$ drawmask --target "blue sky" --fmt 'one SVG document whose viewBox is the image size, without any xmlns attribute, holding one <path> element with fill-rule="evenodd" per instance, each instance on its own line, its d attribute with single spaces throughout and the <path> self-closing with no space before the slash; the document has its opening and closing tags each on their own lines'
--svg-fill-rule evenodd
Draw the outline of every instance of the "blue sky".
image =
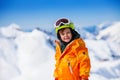
<svg viewBox="0 0 120 80">
<path fill-rule="evenodd" d="M 84 26 L 95 25 L 99 24 L 103 22 L 107 22 L 120 21 L 120 1 L 118 0 L 0 0 L 0 26 L 6 26 L 12 23 L 15 23 L 21 26 L 22 29 L 32 29 L 36 27 L 39 27 L 45 29 L 49 29 L 54 27 L 53 25 L 55 21 L 59 18 L 61 18 L 65 17 L 71 19 L 71 21 L 73 21 L 75 25 L 81 27 L 79 26 Z"/>
</svg>

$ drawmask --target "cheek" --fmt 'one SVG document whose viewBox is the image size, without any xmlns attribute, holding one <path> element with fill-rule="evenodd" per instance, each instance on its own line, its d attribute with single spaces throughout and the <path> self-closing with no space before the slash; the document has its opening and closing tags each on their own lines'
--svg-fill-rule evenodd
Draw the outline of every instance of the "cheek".
<svg viewBox="0 0 120 80">
<path fill-rule="evenodd" d="M 72 34 L 67 35 L 71 38 L 72 38 Z"/>
<path fill-rule="evenodd" d="M 63 39 L 65 37 L 62 35 L 60 35 L 60 38 Z"/>
</svg>

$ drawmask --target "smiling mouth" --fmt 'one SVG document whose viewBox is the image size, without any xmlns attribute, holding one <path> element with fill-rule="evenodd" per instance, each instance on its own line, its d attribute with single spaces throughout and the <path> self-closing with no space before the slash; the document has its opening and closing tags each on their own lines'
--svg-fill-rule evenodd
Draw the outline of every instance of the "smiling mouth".
<svg viewBox="0 0 120 80">
<path fill-rule="evenodd" d="M 70 38 L 65 38 L 65 40 L 68 40 Z"/>
</svg>

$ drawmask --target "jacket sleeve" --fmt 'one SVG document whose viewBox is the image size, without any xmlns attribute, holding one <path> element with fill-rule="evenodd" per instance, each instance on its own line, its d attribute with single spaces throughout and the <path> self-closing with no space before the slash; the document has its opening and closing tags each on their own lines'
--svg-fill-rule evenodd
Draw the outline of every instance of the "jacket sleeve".
<svg viewBox="0 0 120 80">
<path fill-rule="evenodd" d="M 91 65 L 90 60 L 88 53 L 88 49 L 87 49 L 84 41 L 82 39 L 79 43 L 79 47 L 77 51 L 77 56 L 78 54 L 77 59 L 78 57 L 79 71 L 79 76 L 82 78 L 88 79 L 90 72 Z"/>
<path fill-rule="evenodd" d="M 78 54 L 78 58 L 79 66 L 79 74 L 81 78 L 83 78 L 88 79 L 90 72 L 91 65 L 90 62 L 90 58 L 89 57 L 87 48 L 80 50 Z"/>
<path fill-rule="evenodd" d="M 58 70 L 57 68 L 58 66 L 57 53 L 55 55 L 55 65 L 54 74 L 53 74 L 56 79 L 58 75 L 57 71 L 58 73 L 57 69 Z"/>
<path fill-rule="evenodd" d="M 56 78 L 58 77 L 58 67 L 60 54 L 59 51 L 60 53 L 59 49 L 59 45 L 56 45 L 56 49 L 55 58 L 55 67 L 53 76 Z"/>
</svg>

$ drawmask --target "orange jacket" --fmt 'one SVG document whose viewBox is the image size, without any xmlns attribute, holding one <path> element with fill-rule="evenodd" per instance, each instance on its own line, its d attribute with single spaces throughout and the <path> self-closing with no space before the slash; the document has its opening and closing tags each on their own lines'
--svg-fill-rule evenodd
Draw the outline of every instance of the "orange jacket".
<svg viewBox="0 0 120 80">
<path fill-rule="evenodd" d="M 76 39 L 72 41 L 72 42 L 67 45 L 62 54 L 61 51 L 61 50 L 59 41 L 55 41 L 56 45 L 56 50 L 55 59 L 56 61 L 54 73 L 54 77 L 58 79 L 56 80 L 81 80 L 81 78 L 82 78 L 88 79 L 90 72 L 90 67 L 91 67 L 90 63 L 90 59 L 88 55 L 88 51 L 86 47 L 85 48 L 85 44 L 84 41 L 80 38 L 78 39 Z"/>
</svg>

